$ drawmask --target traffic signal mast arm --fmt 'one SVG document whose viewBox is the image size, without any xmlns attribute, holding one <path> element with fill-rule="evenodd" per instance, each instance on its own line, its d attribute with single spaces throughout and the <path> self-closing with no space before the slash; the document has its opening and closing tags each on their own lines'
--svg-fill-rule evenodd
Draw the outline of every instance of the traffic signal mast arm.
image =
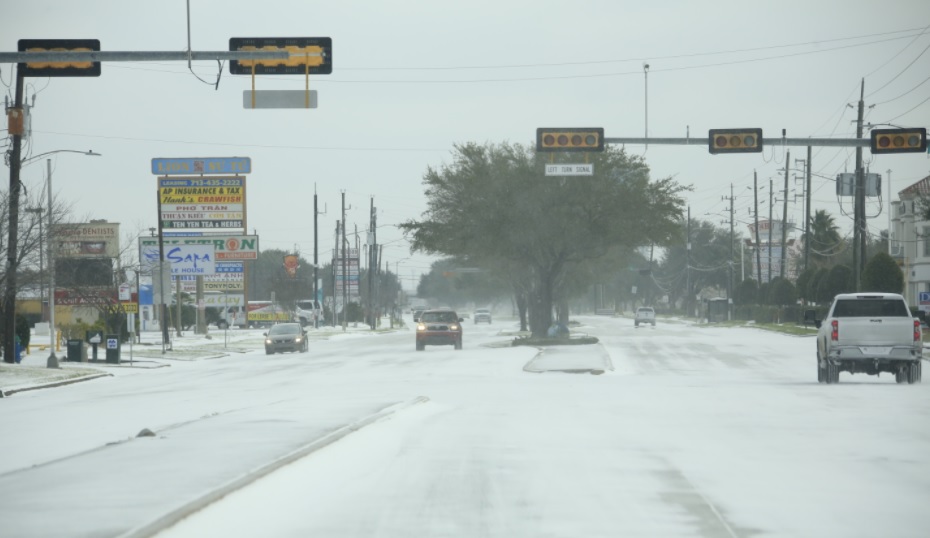
<svg viewBox="0 0 930 538">
<path fill-rule="evenodd" d="M 762 146 L 796 146 L 800 147 L 813 146 L 844 147 L 870 147 L 870 140 L 866 138 L 860 139 L 854 138 L 762 138 Z M 670 138 L 618 137 L 605 137 L 604 142 L 608 144 L 624 144 L 691 145 L 700 146 L 706 148 L 711 141 L 710 137 Z"/>
<path fill-rule="evenodd" d="M 285 50 L 259 50 L 255 51 L 215 51 L 211 52 L 159 51 L 50 51 L 0 53 L 0 63 L 42 63 L 46 62 L 65 63 L 121 61 L 126 62 L 151 61 L 223 60 L 271 60 L 275 59 L 286 60 L 290 58 L 290 53 Z M 321 54 L 301 52 L 299 56 L 312 56 Z"/>
</svg>

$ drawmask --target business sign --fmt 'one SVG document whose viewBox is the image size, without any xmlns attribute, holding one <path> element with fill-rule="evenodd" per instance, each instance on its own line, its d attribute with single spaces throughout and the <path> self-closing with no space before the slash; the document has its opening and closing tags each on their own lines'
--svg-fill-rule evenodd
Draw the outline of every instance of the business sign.
<svg viewBox="0 0 930 538">
<path fill-rule="evenodd" d="M 211 275 L 215 273 L 215 250 L 213 245 L 205 244 L 172 245 L 164 249 L 165 260 L 171 264 L 171 275 L 176 276 L 182 275 L 189 276 L 200 276 Z"/>
<path fill-rule="evenodd" d="M 56 258 L 119 258 L 119 223 L 102 223 L 87 223 L 53 224 L 52 229 L 52 242 Z"/>
<path fill-rule="evenodd" d="M 259 244 L 257 235 L 198 234 L 200 235 L 192 235 L 175 236 L 163 235 L 163 242 L 166 253 L 170 245 L 213 245 L 215 250 L 215 261 L 251 260 L 257 259 Z M 146 253 L 153 245 L 156 253 L 154 259 L 158 261 L 158 237 L 140 237 L 140 248 Z"/>
<path fill-rule="evenodd" d="M 125 302 L 121 301 L 120 303 L 123 313 L 130 314 L 138 314 L 139 311 L 137 302 Z"/>
<path fill-rule="evenodd" d="M 217 307 L 221 308 L 232 307 L 242 307 L 245 303 L 245 299 L 243 294 L 205 294 L 203 299 L 205 307 Z"/>
<path fill-rule="evenodd" d="M 153 158 L 151 162 L 151 169 L 153 174 L 160 175 L 220 174 L 246 174 L 251 173 L 251 161 L 249 157 L 229 157 L 227 158 Z"/>
<path fill-rule="evenodd" d="M 930 306 L 930 292 L 919 292 L 919 305 L 922 306 Z"/>
<path fill-rule="evenodd" d="M 245 208 L 245 177 L 160 177 L 158 181 L 160 208 L 160 217 L 163 229 L 227 229 L 244 228 Z"/>
<path fill-rule="evenodd" d="M 593 164 L 547 164 L 545 167 L 545 176 L 593 176 Z"/>
</svg>

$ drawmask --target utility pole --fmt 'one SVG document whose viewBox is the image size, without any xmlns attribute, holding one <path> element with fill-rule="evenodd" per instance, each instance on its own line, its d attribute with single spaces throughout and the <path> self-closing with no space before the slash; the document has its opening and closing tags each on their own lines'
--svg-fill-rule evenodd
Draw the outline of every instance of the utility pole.
<svg viewBox="0 0 930 538">
<path fill-rule="evenodd" d="M 345 206 L 345 191 L 341 191 L 342 209 L 341 213 L 342 217 L 342 234 L 341 238 L 342 248 L 342 252 L 343 284 L 342 289 L 343 303 L 343 331 L 347 331 L 348 287 L 350 283 L 347 268 L 346 235 Z"/>
<path fill-rule="evenodd" d="M 686 299 L 685 304 L 687 309 L 686 316 L 690 316 L 690 304 L 692 295 L 691 290 L 691 266 L 690 264 L 691 238 L 690 234 L 691 228 L 690 205 L 688 205 L 687 222 L 686 255 L 686 267 L 687 271 L 686 290 Z"/>
<path fill-rule="evenodd" d="M 757 286 L 761 284 L 762 280 L 761 269 L 761 237 L 759 228 L 758 211 L 758 196 L 757 173 L 754 169 L 754 205 L 755 239 L 756 243 L 755 247 L 756 257 Z"/>
<path fill-rule="evenodd" d="M 856 292 L 861 290 L 861 275 L 865 265 L 866 230 L 865 213 L 865 193 L 864 176 L 862 166 L 862 146 L 856 146 L 856 182 L 854 220 L 855 233 L 854 238 L 855 245 L 854 252 L 854 279 Z M 864 98 L 864 77 L 861 81 L 860 96 L 858 108 L 856 138 L 861 140 L 863 133 Z"/>
<path fill-rule="evenodd" d="M 314 189 L 314 252 L 313 287 L 314 322 L 314 329 L 319 328 L 319 315 L 322 311 L 322 304 L 318 301 L 319 297 L 318 280 L 318 199 L 315 184 Z"/>
<path fill-rule="evenodd" d="M 730 247 L 728 267 L 728 283 L 727 288 L 728 310 L 728 320 L 732 319 L 732 303 L 733 267 L 733 254 L 734 226 L 734 206 L 733 185 L 731 182 L 731 191 L 729 199 L 730 205 L 730 236 L 729 241 Z"/>
<path fill-rule="evenodd" d="M 787 261 L 786 249 L 787 245 L 787 215 L 788 193 L 789 172 L 790 154 L 790 150 L 786 153 L 785 168 L 783 212 L 780 268 L 779 275 L 782 279 L 785 277 Z"/>
<path fill-rule="evenodd" d="M 12 147 L 10 155 L 9 214 L 7 257 L 7 263 L 5 277 L 6 283 L 3 304 L 3 361 L 12 364 L 15 359 L 15 338 L 16 276 L 18 265 L 17 255 L 18 245 L 19 204 L 21 188 L 20 175 L 22 138 L 24 133 L 22 127 L 14 131 L 11 120 L 10 134 L 12 134 Z M 11 119 L 17 115 L 22 120 L 23 108 L 24 76 L 21 69 L 17 69 L 14 105 L 10 113 Z"/>
<path fill-rule="evenodd" d="M 373 196 L 370 201 L 370 230 L 368 244 L 368 320 L 371 330 L 376 329 L 376 318 L 374 312 L 374 269 L 377 249 L 376 238 L 376 213 Z"/>
<path fill-rule="evenodd" d="M 811 197 L 812 199 L 811 189 L 812 147 L 807 145 L 807 158 L 805 162 L 806 183 L 805 194 L 805 223 L 804 268 L 806 272 L 810 268 L 809 261 L 810 246 L 811 240 L 810 236 L 811 208 Z"/>
<path fill-rule="evenodd" d="M 772 277 L 772 246 L 773 216 L 772 212 L 773 202 L 773 181 L 770 177 L 769 194 L 769 211 L 768 234 L 768 261 L 767 282 L 771 283 Z"/>
<path fill-rule="evenodd" d="M 339 280 L 339 272 L 336 267 L 342 267 L 341 263 L 340 246 L 341 230 L 340 232 L 341 221 L 337 220 L 334 241 L 335 250 L 333 256 L 333 260 L 331 265 L 333 277 L 333 314 L 332 327 L 335 328 L 337 323 L 337 305 L 338 289 L 337 285 Z"/>
</svg>

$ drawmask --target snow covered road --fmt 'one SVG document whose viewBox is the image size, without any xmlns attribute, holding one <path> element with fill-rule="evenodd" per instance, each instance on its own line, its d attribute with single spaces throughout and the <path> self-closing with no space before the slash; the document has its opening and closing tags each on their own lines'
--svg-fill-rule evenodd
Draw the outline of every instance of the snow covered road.
<svg viewBox="0 0 930 538">
<path fill-rule="evenodd" d="M 666 322 L 635 329 L 630 318 L 580 317 L 579 330 L 600 337 L 601 346 L 561 347 L 558 353 L 607 354 L 613 367 L 601 375 L 525 371 L 536 349 L 485 346 L 508 339 L 497 334 L 505 324 L 465 326 L 465 350 L 434 346 L 416 353 L 411 332 L 339 335 L 314 343 L 309 354 L 264 356 L 262 351 L 122 375 L 63 388 L 22 393 L 5 400 L 0 425 L 9 434 L 0 439 L 0 522 L 16 536 L 117 536 L 139 528 L 315 440 L 397 404 L 423 398 L 231 494 L 158 535 L 167 538 L 202 536 L 484 536 L 531 537 L 606 536 L 924 536 L 930 528 L 930 428 L 930 385 L 896 385 L 891 377 L 842 376 L 839 386 L 817 385 L 813 339 L 781 335 L 750 328 L 718 328 Z M 144 426 L 156 432 L 156 437 L 129 440 Z"/>
</svg>

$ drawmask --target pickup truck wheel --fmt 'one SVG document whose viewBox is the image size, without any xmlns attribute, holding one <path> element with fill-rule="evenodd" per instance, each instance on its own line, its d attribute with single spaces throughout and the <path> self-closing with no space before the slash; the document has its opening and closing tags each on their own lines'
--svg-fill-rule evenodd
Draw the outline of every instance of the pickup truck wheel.
<svg viewBox="0 0 930 538">
<path fill-rule="evenodd" d="M 425 345 L 421 342 L 417 341 L 416 344 L 416 351 L 422 351 L 425 349 Z"/>
<path fill-rule="evenodd" d="M 821 366 L 821 362 L 820 357 L 818 352 L 817 357 L 817 377 L 818 383 L 825 383 L 825 374 L 824 370 Z"/>
<path fill-rule="evenodd" d="M 639 322 L 637 321 L 634 322 L 635 327 L 638 327 L 639 326 Z"/>
<path fill-rule="evenodd" d="M 921 363 L 917 362 L 911 364 L 907 369 L 907 381 L 909 384 L 913 384 L 919 381 L 920 371 L 919 372 L 920 364 Z"/>
<path fill-rule="evenodd" d="M 839 382 L 839 367 L 827 361 L 826 365 L 825 372 L 826 383 L 831 384 L 835 384 Z"/>
<path fill-rule="evenodd" d="M 895 379 L 897 384 L 904 384 L 907 380 L 909 368 L 907 367 L 897 369 Z"/>
</svg>

